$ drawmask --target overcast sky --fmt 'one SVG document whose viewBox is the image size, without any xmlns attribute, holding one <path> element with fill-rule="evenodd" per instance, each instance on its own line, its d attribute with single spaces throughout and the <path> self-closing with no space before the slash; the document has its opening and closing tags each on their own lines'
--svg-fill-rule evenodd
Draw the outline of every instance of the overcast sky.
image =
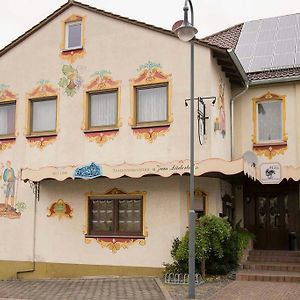
<svg viewBox="0 0 300 300">
<path fill-rule="evenodd" d="M 199 32 L 197 37 L 200 38 L 239 23 L 251 20 L 274 16 L 296 13 L 300 13 L 300 0 L 193 0 L 195 20 L 195 24 Z M 171 29 L 174 22 L 183 18 L 183 0 L 95 0 L 83 0 L 82 2 L 101 9 L 141 21 L 167 29 Z M 0 18 L 0 49 L 42 20 L 68 0 L 0 0 L 1 17 Z"/>
</svg>

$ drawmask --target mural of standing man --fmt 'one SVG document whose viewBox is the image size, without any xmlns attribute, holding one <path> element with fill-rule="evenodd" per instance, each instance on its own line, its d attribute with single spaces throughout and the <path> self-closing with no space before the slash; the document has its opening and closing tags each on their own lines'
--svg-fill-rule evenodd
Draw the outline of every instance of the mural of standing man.
<svg viewBox="0 0 300 300">
<path fill-rule="evenodd" d="M 15 186 L 16 178 L 14 170 L 11 166 L 11 161 L 7 161 L 6 166 L 3 173 L 3 180 L 6 184 L 6 187 L 4 191 L 5 197 L 5 211 L 9 210 L 8 209 L 8 204 L 10 199 L 10 204 L 11 208 L 10 209 L 11 211 L 15 211 L 14 205 L 15 197 Z"/>
</svg>

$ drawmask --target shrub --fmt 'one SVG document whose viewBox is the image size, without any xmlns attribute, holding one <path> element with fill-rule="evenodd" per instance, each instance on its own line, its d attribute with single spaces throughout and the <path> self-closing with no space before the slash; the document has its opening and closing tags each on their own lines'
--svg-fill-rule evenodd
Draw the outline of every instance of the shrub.
<svg viewBox="0 0 300 300">
<path fill-rule="evenodd" d="M 208 215 L 200 218 L 195 230 L 195 249 L 196 271 L 200 273 L 200 267 L 201 261 L 204 257 L 206 261 L 206 271 L 210 274 L 225 274 L 237 267 L 244 250 L 247 246 L 249 239 L 254 237 L 252 233 L 241 231 L 240 227 L 235 230 L 232 229 L 227 219 L 218 217 L 212 215 Z M 174 263 L 165 265 L 166 267 L 166 272 L 181 273 L 186 273 L 188 270 L 188 248 L 189 237 L 187 232 L 181 241 L 177 237 L 173 242 L 171 252 Z"/>
</svg>

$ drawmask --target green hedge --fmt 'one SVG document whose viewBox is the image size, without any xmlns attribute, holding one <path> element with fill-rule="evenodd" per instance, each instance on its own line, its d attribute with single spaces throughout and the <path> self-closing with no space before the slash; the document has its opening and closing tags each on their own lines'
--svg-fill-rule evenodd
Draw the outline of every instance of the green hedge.
<svg viewBox="0 0 300 300">
<path fill-rule="evenodd" d="M 206 267 L 206 272 L 209 274 L 225 274 L 236 268 L 241 257 L 248 244 L 249 239 L 254 238 L 253 234 L 241 230 L 238 225 L 237 229 L 233 229 L 226 218 L 222 218 L 211 215 L 210 215 L 199 218 L 199 223 L 196 227 L 195 236 L 195 250 L 196 272 L 200 272 L 200 267 L 202 258 L 205 257 Z M 172 264 L 166 264 L 166 272 L 185 273 L 188 271 L 188 231 L 180 241 L 177 237 L 173 242 L 171 252 L 172 257 L 174 261 Z"/>
</svg>

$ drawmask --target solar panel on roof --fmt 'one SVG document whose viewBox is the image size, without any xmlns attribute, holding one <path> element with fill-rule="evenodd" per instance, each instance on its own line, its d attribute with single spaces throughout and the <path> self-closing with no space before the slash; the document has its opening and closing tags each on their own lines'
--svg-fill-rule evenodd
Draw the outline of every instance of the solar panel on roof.
<svg viewBox="0 0 300 300">
<path fill-rule="evenodd" d="M 280 69 L 294 66 L 300 64 L 300 14 L 290 15 L 270 18 L 261 20 L 246 22 L 243 27 L 236 48 L 236 52 L 246 72 L 254 72 L 272 69 Z"/>
<path fill-rule="evenodd" d="M 291 39 L 289 40 L 277 41 L 275 45 L 275 54 L 289 53 L 293 53 L 294 55 L 296 48 L 296 41 L 295 39 Z"/>
<path fill-rule="evenodd" d="M 295 58 L 295 65 L 300 65 L 300 52 L 298 53 L 296 53 Z"/>
</svg>

